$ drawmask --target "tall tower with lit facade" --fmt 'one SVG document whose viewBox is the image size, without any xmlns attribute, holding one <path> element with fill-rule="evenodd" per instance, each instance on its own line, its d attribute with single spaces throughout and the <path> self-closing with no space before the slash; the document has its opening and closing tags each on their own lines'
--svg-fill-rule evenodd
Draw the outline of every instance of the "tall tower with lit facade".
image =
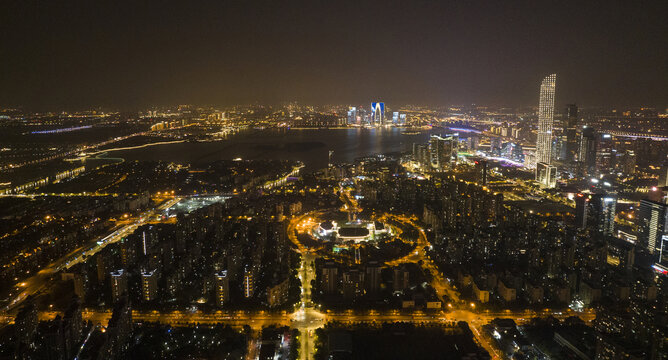
<svg viewBox="0 0 668 360">
<path fill-rule="evenodd" d="M 564 124 L 564 128 L 566 136 L 566 153 L 565 160 L 570 164 L 574 163 L 578 149 L 577 150 L 578 141 L 577 137 L 578 117 L 578 109 L 577 105 L 573 104 L 568 104 L 566 110 L 566 120 Z"/>
<path fill-rule="evenodd" d="M 371 104 L 372 120 L 372 125 L 376 126 L 380 126 L 384 124 L 385 114 L 385 104 L 382 102 L 374 102 Z"/>
<path fill-rule="evenodd" d="M 552 135 L 554 115 L 554 104 L 555 90 L 556 74 L 552 74 L 543 79 L 541 84 L 540 91 L 538 122 L 538 132 L 536 148 L 536 179 L 539 183 L 541 188 L 554 188 L 556 184 L 556 180 L 557 168 L 551 165 L 552 149 Z"/>
<path fill-rule="evenodd" d="M 455 165 L 457 157 L 457 151 L 458 139 L 456 134 L 450 134 L 444 137 L 436 135 L 432 135 L 430 139 L 430 161 L 433 169 L 440 172 L 451 168 Z"/>
<path fill-rule="evenodd" d="M 542 162 L 547 164 L 551 164 L 552 135 L 554 116 L 554 106 L 555 90 L 556 74 L 552 74 L 543 79 L 540 89 L 540 95 L 538 121 L 538 134 L 536 148 L 536 162 L 538 163 Z"/>
</svg>

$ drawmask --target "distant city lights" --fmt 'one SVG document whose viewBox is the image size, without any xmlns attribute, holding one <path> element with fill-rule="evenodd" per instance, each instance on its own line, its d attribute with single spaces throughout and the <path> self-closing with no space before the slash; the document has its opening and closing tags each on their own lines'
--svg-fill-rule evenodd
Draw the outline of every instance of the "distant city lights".
<svg viewBox="0 0 668 360">
<path fill-rule="evenodd" d="M 92 128 L 92 125 L 84 125 L 86 126 L 82 126 L 65 128 L 46 130 L 32 131 L 31 134 L 52 134 L 70 132 L 75 131 Z"/>
</svg>

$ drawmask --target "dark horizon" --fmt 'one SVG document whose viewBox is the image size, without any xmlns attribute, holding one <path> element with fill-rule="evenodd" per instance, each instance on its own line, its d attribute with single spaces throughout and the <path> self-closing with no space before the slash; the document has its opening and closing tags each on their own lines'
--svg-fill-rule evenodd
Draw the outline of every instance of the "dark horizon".
<svg viewBox="0 0 668 360">
<path fill-rule="evenodd" d="M 361 4 L 352 2 L 298 1 L 282 4 L 271 2 L 204 2 L 196 5 L 177 2 L 104 4 L 77 1 L 66 4 L 24 1 L 5 6 L 0 16 L 2 63 L 0 67 L 0 106 L 40 110 L 63 110 L 101 107 L 126 110 L 181 104 L 207 104 L 228 105 L 250 103 L 276 104 L 293 101 L 306 104 L 357 104 L 378 100 L 391 104 L 422 104 L 427 105 L 472 104 L 515 107 L 537 105 L 540 80 L 551 73 L 557 73 L 556 111 L 569 102 L 586 107 L 649 106 L 663 112 L 668 104 L 668 25 L 662 17 L 668 12 L 668 3 L 661 1 L 618 3 L 604 7 L 572 1 L 553 3 L 524 1 L 512 7 L 493 1 L 451 2 L 429 2 L 374 1 Z"/>
</svg>

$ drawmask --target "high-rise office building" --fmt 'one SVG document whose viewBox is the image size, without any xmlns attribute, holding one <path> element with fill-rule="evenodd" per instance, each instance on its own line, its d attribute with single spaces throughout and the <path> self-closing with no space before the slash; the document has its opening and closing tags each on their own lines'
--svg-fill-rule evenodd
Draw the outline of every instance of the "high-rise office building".
<svg viewBox="0 0 668 360">
<path fill-rule="evenodd" d="M 357 107 L 350 107 L 347 113 L 347 121 L 348 125 L 357 125 Z"/>
<path fill-rule="evenodd" d="M 413 156 L 415 161 L 421 166 L 427 166 L 430 164 L 430 160 L 429 145 L 425 144 L 413 143 Z"/>
<path fill-rule="evenodd" d="M 475 160 L 475 168 L 477 173 L 477 177 L 482 185 L 485 186 L 487 185 L 488 177 L 488 164 L 487 160 L 483 159 L 478 159 L 480 160 Z"/>
<path fill-rule="evenodd" d="M 575 198 L 576 207 L 575 218 L 576 227 L 579 229 L 583 229 L 587 226 L 590 221 L 588 216 L 589 214 L 589 203 L 590 201 L 589 194 L 583 193 L 578 193 Z"/>
<path fill-rule="evenodd" d="M 594 128 L 586 126 L 582 129 L 580 140 L 578 160 L 580 164 L 580 170 L 581 174 L 591 176 L 596 173 L 596 165 L 597 145 L 596 132 Z"/>
<path fill-rule="evenodd" d="M 536 166 L 536 179 L 539 183 L 540 188 L 545 189 L 552 189 L 556 187 L 557 173 L 557 168 L 554 166 L 547 163 L 540 162 Z"/>
<path fill-rule="evenodd" d="M 229 281 L 228 272 L 225 270 L 215 273 L 216 301 L 217 305 L 220 307 L 224 306 L 230 299 L 229 285 Z"/>
<path fill-rule="evenodd" d="M 615 232 L 615 221 L 617 200 L 618 198 L 617 193 L 613 192 L 609 192 L 604 194 L 600 201 L 600 208 L 598 209 L 599 223 L 599 231 L 606 235 L 610 236 L 614 236 Z"/>
<path fill-rule="evenodd" d="M 552 137 L 554 114 L 555 86 L 556 78 L 556 74 L 552 74 L 543 79 L 540 89 L 539 109 L 538 118 L 538 134 L 536 148 L 536 163 L 542 162 L 547 164 L 551 164 Z"/>
<path fill-rule="evenodd" d="M 578 108 L 576 104 L 568 104 L 566 110 L 566 120 L 564 126 L 564 130 L 566 135 L 565 152 L 565 160 L 569 163 L 573 163 L 575 159 L 578 149 L 577 126 L 578 128 Z"/>
<path fill-rule="evenodd" d="M 553 144 L 553 150 L 556 155 L 557 160 L 565 161 L 567 157 L 568 146 L 567 139 L 566 130 L 564 129 L 561 136 L 556 137 L 556 141 Z"/>
<path fill-rule="evenodd" d="M 157 295 L 158 287 L 158 274 L 155 269 L 150 271 L 142 271 L 141 275 L 142 287 L 142 299 L 145 301 L 151 301 L 155 299 Z"/>
<path fill-rule="evenodd" d="M 621 158 L 619 166 L 625 175 L 631 175 L 635 173 L 636 169 L 636 161 L 637 161 L 635 153 L 633 150 L 627 150 L 620 156 Z"/>
<path fill-rule="evenodd" d="M 611 134 L 604 134 L 606 133 L 600 135 L 597 139 L 596 154 L 596 170 L 598 174 L 605 174 L 614 172 L 616 152 L 613 148 L 613 138 Z"/>
<path fill-rule="evenodd" d="M 646 199 L 641 200 L 638 219 L 638 241 L 640 246 L 646 248 L 650 254 L 654 254 L 661 253 L 661 256 L 668 256 L 662 254 L 662 250 L 668 251 L 668 249 L 663 249 L 663 241 L 664 237 L 668 237 L 668 205 L 663 203 L 653 201 Z"/>
<path fill-rule="evenodd" d="M 596 193 L 579 193 L 576 197 L 576 226 L 581 229 L 590 228 L 595 230 L 605 235 L 614 236 L 615 218 L 616 214 L 617 194 L 614 192 L 598 192 Z"/>
<path fill-rule="evenodd" d="M 399 112 L 393 112 L 392 120 L 392 124 L 397 125 L 399 122 Z"/>
<path fill-rule="evenodd" d="M 456 161 L 457 155 L 458 138 L 456 134 L 451 134 L 444 137 L 436 135 L 432 135 L 430 139 L 430 159 L 432 167 L 437 171 L 443 171 L 454 166 Z"/>
<path fill-rule="evenodd" d="M 374 102 L 371 104 L 372 120 L 372 125 L 377 126 L 383 125 L 384 124 L 385 114 L 385 106 L 383 102 Z"/>
<path fill-rule="evenodd" d="M 119 301 L 127 292 L 127 273 L 122 269 L 110 272 L 110 281 L 111 285 L 112 301 L 115 303 Z"/>
</svg>

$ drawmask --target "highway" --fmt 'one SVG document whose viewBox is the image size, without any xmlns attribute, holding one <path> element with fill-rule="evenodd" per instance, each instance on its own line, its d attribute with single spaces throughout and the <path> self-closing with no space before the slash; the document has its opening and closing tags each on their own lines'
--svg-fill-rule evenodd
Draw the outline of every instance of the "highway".
<svg viewBox="0 0 668 360">
<path fill-rule="evenodd" d="M 305 215 L 293 219 L 290 223 L 288 229 L 288 236 L 291 241 L 297 245 L 301 255 L 301 261 L 299 271 L 299 276 L 301 283 L 301 293 L 300 304 L 298 310 L 288 316 L 281 316 L 281 319 L 288 319 L 288 325 L 299 330 L 300 349 L 299 353 L 302 360 L 312 359 L 315 351 L 315 335 L 314 330 L 322 326 L 324 322 L 325 315 L 316 310 L 311 298 L 311 281 L 315 279 L 315 268 L 314 266 L 315 254 L 301 245 L 296 238 L 295 231 L 297 224 L 307 216 Z"/>
<path fill-rule="evenodd" d="M 7 312 L 13 310 L 24 300 L 29 296 L 36 294 L 42 290 L 49 281 L 50 277 L 62 270 L 66 270 L 98 252 L 108 245 L 116 242 L 129 235 L 133 232 L 140 226 L 154 219 L 156 215 L 169 208 L 180 201 L 182 197 L 176 197 L 166 201 L 157 208 L 149 210 L 138 216 L 136 220 L 126 225 L 119 225 L 108 235 L 93 240 L 87 245 L 81 247 L 73 251 L 69 254 L 57 260 L 43 268 L 35 275 L 18 283 L 16 287 L 21 290 L 13 298 L 3 310 Z"/>
<path fill-rule="evenodd" d="M 225 324 L 235 327 L 240 327 L 247 325 L 254 329 L 258 330 L 270 325 L 289 326 L 297 328 L 316 329 L 329 322 L 350 323 L 376 323 L 399 322 L 428 323 L 440 323 L 448 325 L 461 321 L 482 325 L 486 324 L 497 318 L 512 319 L 519 325 L 526 324 L 534 317 L 544 317 L 551 316 L 562 320 L 575 315 L 586 322 L 592 322 L 597 314 L 593 311 L 580 312 L 568 311 L 563 312 L 555 311 L 483 311 L 479 312 L 465 310 L 425 312 L 418 310 L 409 312 L 394 310 L 380 312 L 376 310 L 369 310 L 362 312 L 345 311 L 333 313 L 328 311 L 324 313 L 311 308 L 310 313 L 304 312 L 301 308 L 292 313 L 229 311 L 219 311 L 210 313 L 186 311 L 178 311 L 166 312 L 132 310 L 134 323 L 151 322 L 175 325 L 198 324 Z M 102 311 L 87 309 L 82 312 L 84 319 L 104 326 L 111 317 L 111 310 Z M 41 320 L 50 320 L 63 313 L 52 311 L 44 311 L 39 314 Z M 1 318 L 4 322 L 10 322 L 14 319 L 9 315 Z"/>
</svg>

